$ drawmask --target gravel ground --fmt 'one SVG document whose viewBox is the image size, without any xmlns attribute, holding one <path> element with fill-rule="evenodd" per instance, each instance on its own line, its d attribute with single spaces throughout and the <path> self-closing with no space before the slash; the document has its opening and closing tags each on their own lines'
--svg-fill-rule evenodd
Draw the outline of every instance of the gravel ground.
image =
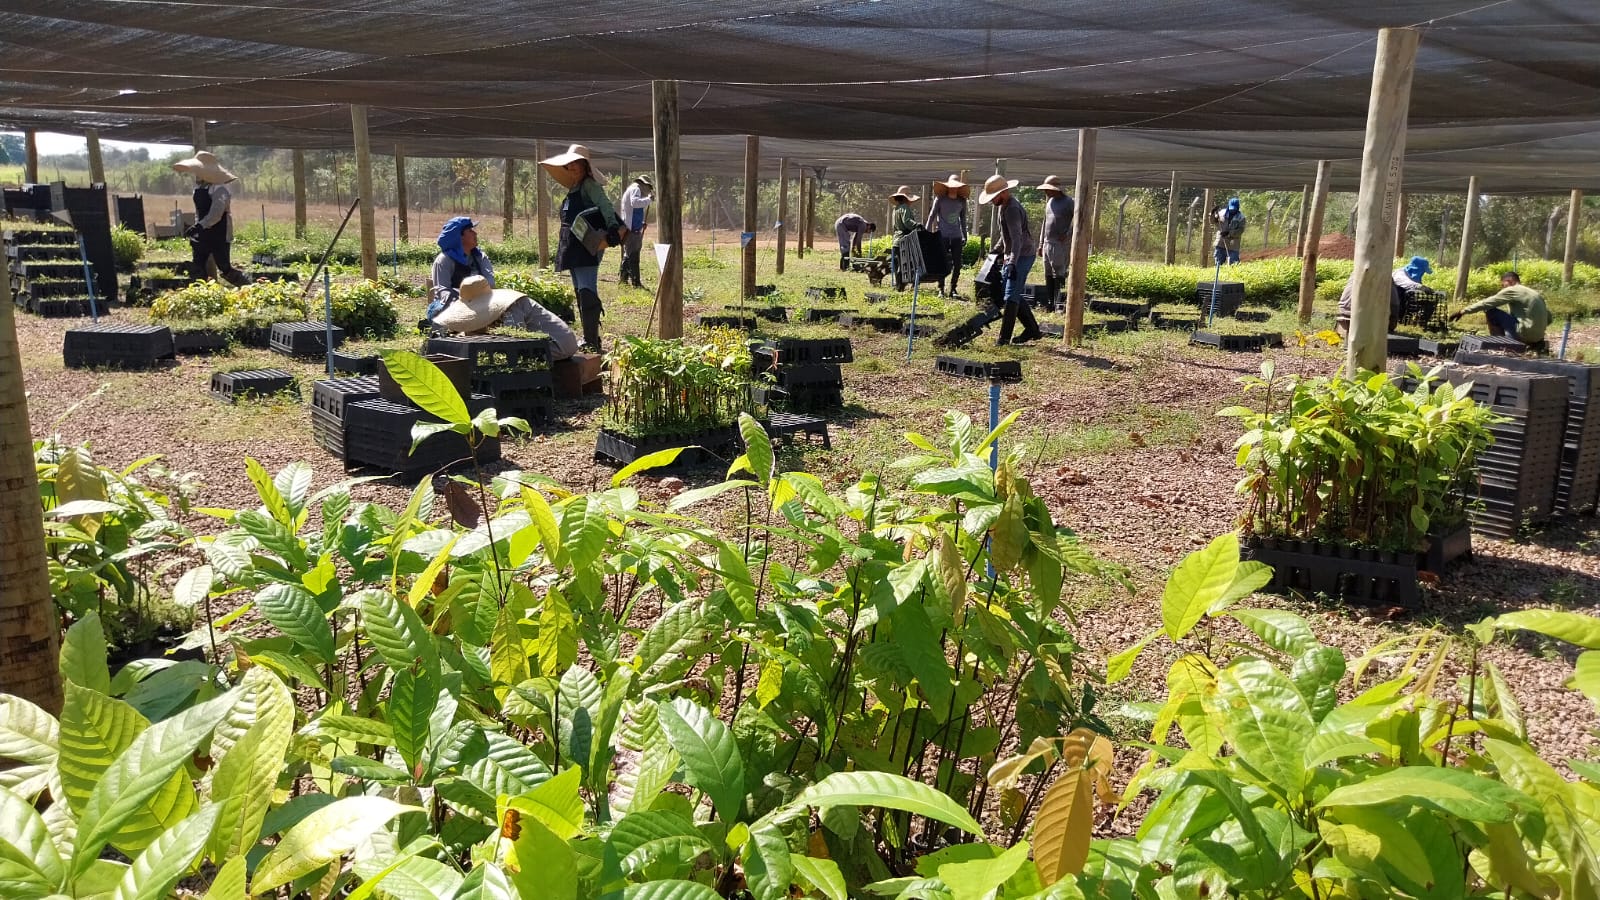
<svg viewBox="0 0 1600 900">
<path fill-rule="evenodd" d="M 1216 410 L 1238 397 L 1238 377 L 1257 371 L 1261 357 L 1190 350 L 1177 335 L 1109 337 L 1076 354 L 1050 348 L 1031 350 L 1025 383 L 1005 388 L 1004 407 L 1029 409 L 1010 439 L 1032 446 L 1036 486 L 1062 523 L 1078 531 L 1098 554 L 1125 566 L 1138 589 L 1131 596 L 1099 586 L 1078 587 L 1078 639 L 1100 658 L 1121 650 L 1158 625 L 1160 586 L 1173 563 L 1231 526 L 1237 511 L 1231 422 L 1214 418 Z M 241 461 L 248 454 L 273 471 L 296 459 L 313 463 L 318 488 L 344 477 L 340 465 L 312 442 L 306 405 L 283 401 L 224 406 L 204 393 L 212 370 L 246 364 L 278 365 L 300 374 L 305 396 L 319 369 L 261 351 L 240 351 L 222 359 L 185 358 L 172 368 L 142 374 L 64 370 L 60 355 L 62 333 L 74 322 L 21 316 L 18 320 L 35 438 L 57 433 L 68 442 L 91 441 L 102 465 L 121 466 L 156 452 L 170 470 L 201 474 L 200 506 L 239 508 L 256 502 Z M 1383 640 L 1424 626 L 1452 630 L 1497 612 L 1540 604 L 1593 613 L 1600 608 L 1600 519 L 1588 518 L 1545 529 L 1514 543 L 1476 538 L 1474 558 L 1427 592 L 1421 611 L 1354 608 L 1279 598 L 1260 599 L 1308 615 L 1322 638 L 1357 654 Z M 846 369 L 847 409 L 835 422 L 831 454 L 815 446 L 785 450 L 780 458 L 839 485 L 904 453 L 903 431 L 937 434 L 943 410 L 958 409 L 981 421 L 988 407 L 985 386 L 931 375 L 931 354 L 919 347 L 915 364 L 906 366 L 899 338 L 857 332 L 857 362 Z M 1532 740 L 1546 758 L 1557 761 L 1594 754 L 1596 713 L 1580 696 L 1561 687 L 1571 671 L 1571 653 L 1543 642 L 1527 640 L 1494 646 L 1487 657 L 1501 667 L 1526 711 Z M 598 401 L 561 405 L 562 426 L 506 446 L 504 466 L 542 472 L 576 489 L 603 486 L 614 471 L 591 460 Z M 1153 646 L 1126 682 L 1107 694 L 1102 710 L 1121 700 L 1150 699 L 1160 690 L 1171 655 Z M 1331 372 L 1339 360 L 1328 351 L 1275 351 L 1280 371 Z M 641 331 L 650 297 L 636 293 L 607 305 L 615 327 L 624 332 Z M 359 497 L 401 504 L 408 488 L 375 483 L 358 488 Z M 1600 323 L 1575 329 L 1574 347 L 1600 348 Z M 669 494 L 654 479 L 640 480 L 646 498 L 663 499 Z M 139 310 L 119 310 L 114 317 L 137 320 Z M 701 473 L 690 485 L 716 480 L 717 473 Z M 1131 754 L 1118 755 L 1131 771 Z"/>
</svg>

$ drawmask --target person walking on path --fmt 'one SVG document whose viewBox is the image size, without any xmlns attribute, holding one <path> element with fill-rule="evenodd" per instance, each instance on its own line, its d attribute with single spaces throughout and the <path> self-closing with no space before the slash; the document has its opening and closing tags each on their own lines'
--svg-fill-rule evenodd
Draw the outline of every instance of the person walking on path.
<svg viewBox="0 0 1600 900">
<path fill-rule="evenodd" d="M 1047 302 L 1054 305 L 1067 277 L 1075 202 L 1060 185 L 1057 177 L 1052 175 L 1046 178 L 1037 188 L 1047 199 L 1040 241 L 1045 267 L 1045 282 Z"/>
<path fill-rule="evenodd" d="M 458 216 L 448 220 L 442 228 L 437 242 L 441 250 L 433 262 L 428 320 L 432 320 L 458 297 L 460 286 L 466 278 L 476 276 L 484 278 L 492 290 L 495 283 L 494 267 L 488 257 L 478 245 L 476 223 L 470 217 Z"/>
<path fill-rule="evenodd" d="M 172 167 L 175 171 L 193 176 L 196 181 L 193 197 L 197 222 L 184 232 L 192 247 L 191 277 L 196 281 L 208 279 L 208 264 L 214 260 L 219 277 L 236 286 L 244 285 L 248 279 L 231 263 L 231 245 L 234 237 L 231 203 L 237 179 L 233 173 L 222 166 L 212 152 L 200 150 L 192 157 L 175 162 Z"/>
<path fill-rule="evenodd" d="M 641 174 L 630 183 L 623 193 L 617 207 L 618 214 L 628 229 L 628 234 L 623 243 L 620 276 L 620 283 L 643 288 L 640 278 L 641 265 L 640 257 L 646 224 L 646 209 L 653 201 L 653 182 L 648 174 Z"/>
<path fill-rule="evenodd" d="M 949 287 L 947 295 L 943 277 L 938 283 L 941 297 L 955 295 L 967 237 L 968 225 L 968 205 L 969 187 L 953 173 L 945 182 L 937 183 L 933 186 L 934 194 L 925 226 L 928 230 L 937 232 L 949 266 Z"/>
<path fill-rule="evenodd" d="M 1002 325 L 997 344 L 1002 346 L 1012 343 L 1012 334 L 1016 321 L 1020 318 L 1024 328 L 1014 343 L 1023 343 L 1043 337 L 1025 294 L 1027 278 L 1037 256 L 1037 249 L 1025 209 L 1011 193 L 1020 183 L 1016 180 L 1006 180 L 1002 175 L 993 175 L 987 179 L 979 199 L 980 204 L 994 203 L 999 210 L 1000 232 L 993 251 L 1001 254 L 1003 287 Z"/>
<path fill-rule="evenodd" d="M 849 257 L 861 255 L 864 236 L 876 232 L 876 224 L 855 213 L 845 213 L 835 221 L 835 232 L 839 242 L 840 252 L 840 271 L 849 271 Z"/>
<path fill-rule="evenodd" d="M 890 269 L 895 275 L 895 290 L 903 290 L 908 282 L 900 270 L 899 242 L 907 236 L 915 234 L 919 227 L 915 212 L 911 205 L 920 199 L 919 195 L 911 194 L 909 186 L 902 185 L 889 198 L 894 205 L 891 227 L 891 252 Z"/>
<path fill-rule="evenodd" d="M 1530 346 L 1543 344 L 1550 317 L 1545 300 L 1540 292 L 1521 283 L 1519 273 L 1507 270 L 1501 277 L 1502 289 L 1495 294 L 1468 306 L 1450 316 L 1452 322 L 1472 313 L 1483 312 L 1492 335 L 1514 337 Z"/>
<path fill-rule="evenodd" d="M 1234 197 L 1229 200 L 1225 208 L 1215 212 L 1214 216 L 1217 226 L 1217 233 L 1214 250 L 1216 263 L 1220 265 L 1224 263 L 1233 264 L 1239 263 L 1243 236 L 1247 221 L 1240 207 L 1240 198 Z"/>
<path fill-rule="evenodd" d="M 604 311 L 598 291 L 598 272 L 605 247 L 622 245 L 630 231 L 619 217 L 598 180 L 598 174 L 591 164 L 589 151 L 584 145 L 572 144 L 567 151 L 544 160 L 540 163 L 552 177 L 569 191 L 560 208 L 560 231 L 556 270 L 569 272 L 576 295 L 585 348 L 593 353 L 601 350 L 600 322 Z"/>
</svg>

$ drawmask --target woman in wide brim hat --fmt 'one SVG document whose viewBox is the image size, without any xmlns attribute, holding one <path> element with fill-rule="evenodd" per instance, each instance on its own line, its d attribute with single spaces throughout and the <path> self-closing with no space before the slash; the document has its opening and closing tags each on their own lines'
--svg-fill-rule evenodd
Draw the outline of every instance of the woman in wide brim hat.
<svg viewBox="0 0 1600 900">
<path fill-rule="evenodd" d="M 572 144 L 566 152 L 541 161 L 541 165 L 569 191 L 560 208 L 561 229 L 555 269 L 569 272 L 577 297 L 585 347 L 598 353 L 601 347 L 600 324 L 603 308 L 598 291 L 598 271 L 605 247 L 621 245 L 629 233 L 598 180 L 598 173 L 591 164 L 589 150 L 582 145 Z"/>
<path fill-rule="evenodd" d="M 242 285 L 248 279 L 231 264 L 231 243 L 233 239 L 233 221 L 231 216 L 232 184 L 237 181 L 235 174 L 223 167 L 210 151 L 200 150 L 191 157 L 171 164 L 174 170 L 194 177 L 197 182 L 192 196 L 195 207 L 195 224 L 186 230 L 185 235 L 191 242 L 192 251 L 191 276 L 194 280 L 206 280 L 209 264 L 214 261 L 218 275 L 233 285 Z"/>
<path fill-rule="evenodd" d="M 896 192 L 890 195 L 888 199 L 902 201 L 908 203 L 914 203 L 920 201 L 920 196 L 915 194 L 910 193 L 911 189 L 910 186 L 903 185 L 897 188 Z"/>
<path fill-rule="evenodd" d="M 947 295 L 944 278 L 939 279 L 940 296 L 955 296 L 963 261 L 968 230 L 968 199 L 971 188 L 952 173 L 947 180 L 933 184 L 933 196 L 924 226 L 927 230 L 937 232 L 944 252 L 949 272 L 949 287 Z"/>
<path fill-rule="evenodd" d="M 1021 181 L 1014 179 L 1008 180 L 1000 175 L 992 175 L 987 179 L 979 196 L 979 204 L 988 204 L 993 202 L 995 198 L 1008 191 L 1016 189 Z"/>
<path fill-rule="evenodd" d="M 970 195 L 970 186 L 960 180 L 956 174 L 951 174 L 946 181 L 933 183 L 932 189 L 935 197 L 953 196 L 965 199 Z"/>
<path fill-rule="evenodd" d="M 576 352 L 578 345 L 577 335 L 558 317 L 519 291 L 493 288 L 485 277 L 474 275 L 462 280 L 458 296 L 433 317 L 433 325 L 437 330 L 461 334 L 480 334 L 497 325 L 547 334 L 552 342 L 552 359 L 564 359 Z"/>
</svg>

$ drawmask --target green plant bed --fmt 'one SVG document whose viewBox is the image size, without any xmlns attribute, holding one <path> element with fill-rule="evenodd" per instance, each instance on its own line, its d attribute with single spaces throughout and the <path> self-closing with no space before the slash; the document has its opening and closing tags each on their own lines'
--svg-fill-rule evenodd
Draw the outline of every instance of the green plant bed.
<svg viewBox="0 0 1600 900">
<path fill-rule="evenodd" d="M 688 433 L 730 425 L 750 404 L 748 388 L 751 377 L 751 359 L 746 338 L 737 332 L 712 330 L 704 343 L 629 337 L 615 347 L 609 357 L 607 403 L 602 418 L 603 426 L 620 434 L 645 435 Z"/>
</svg>

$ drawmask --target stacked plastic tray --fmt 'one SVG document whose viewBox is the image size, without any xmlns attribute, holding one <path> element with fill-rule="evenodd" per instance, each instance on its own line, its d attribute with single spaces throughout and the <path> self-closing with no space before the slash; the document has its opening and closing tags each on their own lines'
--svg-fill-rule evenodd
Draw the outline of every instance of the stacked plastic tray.
<svg viewBox="0 0 1600 900">
<path fill-rule="evenodd" d="M 491 397 L 500 417 L 518 417 L 533 422 L 547 422 L 552 416 L 553 382 L 550 367 L 551 341 L 541 338 L 524 338 L 507 335 L 471 335 L 430 338 L 425 348 L 428 353 L 455 356 L 468 360 L 471 392 Z"/>
<path fill-rule="evenodd" d="M 1202 281 L 1197 283 L 1195 296 L 1203 316 L 1209 317 L 1213 313 L 1218 316 L 1231 316 L 1245 301 L 1245 287 L 1242 282 L 1220 281 Z"/>
<path fill-rule="evenodd" d="M 347 469 L 364 466 L 400 475 L 404 480 L 415 480 L 442 469 L 473 460 L 474 456 L 464 436 L 451 432 L 440 432 L 427 437 L 412 450 L 412 427 L 420 421 L 435 422 L 440 421 L 414 405 L 398 403 L 380 397 L 350 403 L 344 407 L 344 457 Z M 500 460 L 500 445 L 497 439 L 483 438 L 475 452 L 478 464 Z M 492 397 L 476 394 L 468 399 L 468 409 L 475 414 L 494 404 Z"/>
<path fill-rule="evenodd" d="M 164 361 L 176 358 L 172 334 L 168 327 L 103 321 L 70 329 L 64 334 L 63 347 L 64 364 L 69 368 L 101 367 L 127 369 L 152 369 Z"/>
<path fill-rule="evenodd" d="M 311 416 L 314 439 L 318 445 L 339 458 L 345 461 L 345 413 L 349 405 L 363 400 L 374 399 L 379 396 L 378 378 L 373 375 L 320 380 L 313 385 Z"/>
<path fill-rule="evenodd" d="M 1555 513 L 1559 515 L 1594 512 L 1600 502 L 1600 365 L 1588 365 L 1558 360 L 1503 356 L 1459 350 L 1456 357 L 1458 363 L 1473 365 L 1497 365 L 1510 370 L 1556 375 L 1566 378 L 1568 383 L 1566 423 L 1556 489 Z"/>
<path fill-rule="evenodd" d="M 1566 430 L 1568 384 L 1566 377 L 1479 366 L 1446 365 L 1441 374 L 1454 385 L 1471 380 L 1475 399 L 1506 420 L 1491 427 L 1495 443 L 1478 457 L 1480 507 L 1473 513 L 1474 532 L 1504 539 L 1515 537 L 1522 526 L 1547 521 L 1554 513 L 1564 434 Z"/>
<path fill-rule="evenodd" d="M 765 401 L 772 406 L 789 410 L 807 410 L 812 411 L 836 409 L 842 406 L 843 377 L 841 364 L 853 360 L 852 346 L 848 338 L 808 339 L 779 338 L 753 347 L 753 370 L 758 375 L 772 376 L 771 386 L 765 389 Z"/>
<path fill-rule="evenodd" d="M 74 233 L 66 230 L 33 229 L 19 223 L 3 232 L 6 269 L 12 297 L 17 308 L 46 317 L 86 317 L 91 313 L 84 268 Z"/>
</svg>

